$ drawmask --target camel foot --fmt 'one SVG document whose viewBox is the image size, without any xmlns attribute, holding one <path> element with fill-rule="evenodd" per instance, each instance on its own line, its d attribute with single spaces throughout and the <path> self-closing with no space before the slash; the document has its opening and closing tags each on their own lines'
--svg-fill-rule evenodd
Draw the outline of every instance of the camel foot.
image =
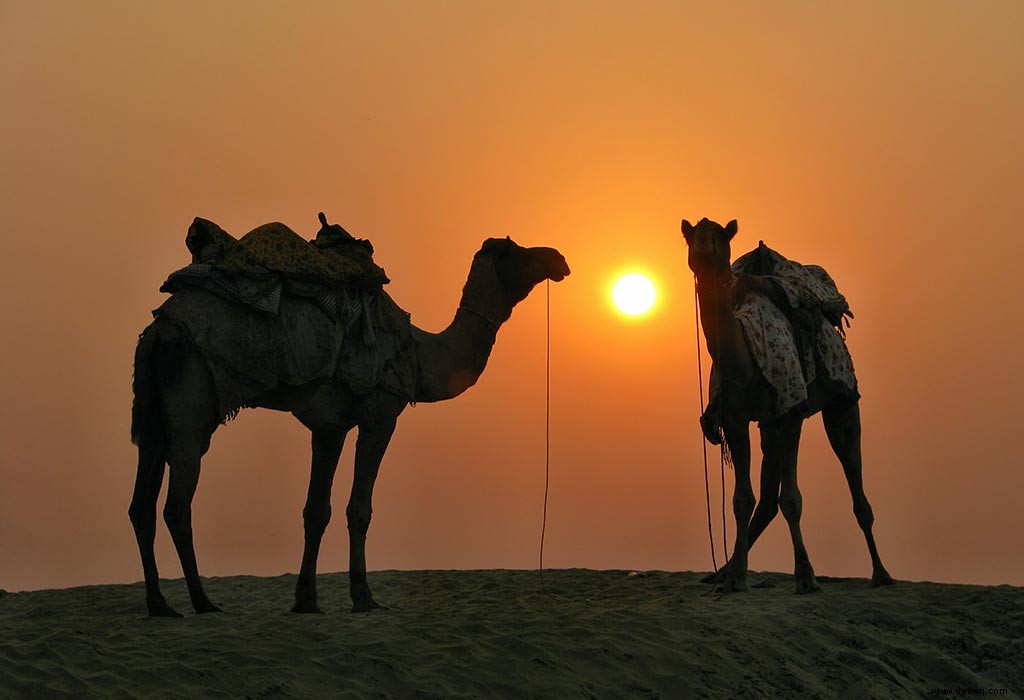
<svg viewBox="0 0 1024 700">
<path fill-rule="evenodd" d="M 726 576 L 722 584 L 722 588 L 721 589 L 723 594 L 738 593 L 745 593 L 749 591 L 746 578 L 739 578 L 731 576 Z"/>
<path fill-rule="evenodd" d="M 196 605 L 194 607 L 196 614 L 219 613 L 223 613 L 224 611 L 207 599 Z"/>
<path fill-rule="evenodd" d="M 890 586 L 895 584 L 895 581 L 884 568 L 881 567 L 874 571 L 871 582 L 871 587 L 877 587 Z"/>
<path fill-rule="evenodd" d="M 151 602 L 147 601 L 147 606 L 150 618 L 151 617 L 182 618 L 183 616 L 168 605 L 164 600 Z"/>
<path fill-rule="evenodd" d="M 796 579 L 795 593 L 799 595 L 815 593 L 821 593 L 822 589 L 816 580 L 813 569 L 809 563 L 797 566 L 795 572 L 795 581 Z"/>
<path fill-rule="evenodd" d="M 311 602 L 301 602 L 297 600 L 294 606 L 292 608 L 290 612 L 302 614 L 324 614 L 315 601 Z"/>
<path fill-rule="evenodd" d="M 712 572 L 700 579 L 700 583 L 711 584 L 720 584 L 724 582 L 726 577 L 726 567 L 729 565 L 725 564 L 717 573 Z"/>
<path fill-rule="evenodd" d="M 379 605 L 372 597 L 364 600 L 355 601 L 351 610 L 352 613 L 368 613 L 377 610 L 387 611 L 389 608 Z"/>
<path fill-rule="evenodd" d="M 822 593 L 823 590 L 812 575 L 809 579 L 798 579 L 796 583 L 795 592 L 796 594 L 800 595 L 816 593 Z"/>
</svg>

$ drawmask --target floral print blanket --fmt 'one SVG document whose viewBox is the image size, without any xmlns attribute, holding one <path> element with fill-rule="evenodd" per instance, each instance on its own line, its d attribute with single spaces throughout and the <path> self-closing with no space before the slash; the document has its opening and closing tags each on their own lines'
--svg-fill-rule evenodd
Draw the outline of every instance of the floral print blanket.
<svg viewBox="0 0 1024 700">
<path fill-rule="evenodd" d="M 765 378 L 776 393 L 772 417 L 780 416 L 794 409 L 801 409 L 808 415 L 820 410 L 821 397 L 844 394 L 854 399 L 859 397 L 857 381 L 842 325 L 846 316 L 852 317 L 847 302 L 827 272 L 819 266 L 801 264 L 787 259 L 761 243 L 758 248 L 736 260 L 732 265 L 734 288 L 740 274 L 755 274 L 767 279 L 776 291 L 770 296 L 754 291 L 745 294 L 736 306 L 735 314 L 743 329 L 748 346 Z"/>
</svg>

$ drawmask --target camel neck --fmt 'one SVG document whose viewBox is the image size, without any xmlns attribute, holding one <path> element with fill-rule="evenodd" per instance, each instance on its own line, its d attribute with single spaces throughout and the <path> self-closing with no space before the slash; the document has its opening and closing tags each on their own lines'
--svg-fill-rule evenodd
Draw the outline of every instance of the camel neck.
<svg viewBox="0 0 1024 700">
<path fill-rule="evenodd" d="M 750 368 L 749 356 L 740 325 L 735 316 L 731 283 L 731 273 L 727 270 L 697 275 L 697 291 L 702 326 L 709 354 L 723 377 L 738 380 L 749 378 Z"/>
<path fill-rule="evenodd" d="M 418 345 L 419 365 L 419 375 L 414 402 L 435 402 L 454 398 L 475 384 L 485 368 L 495 341 L 497 331 L 501 324 L 499 320 L 469 304 L 462 303 L 446 329 L 438 333 L 430 333 L 413 327 L 413 333 Z"/>
</svg>

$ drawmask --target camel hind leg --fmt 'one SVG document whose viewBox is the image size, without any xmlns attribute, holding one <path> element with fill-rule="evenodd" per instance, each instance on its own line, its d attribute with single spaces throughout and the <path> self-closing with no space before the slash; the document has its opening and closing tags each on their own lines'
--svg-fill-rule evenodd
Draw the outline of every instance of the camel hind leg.
<svg viewBox="0 0 1024 700">
<path fill-rule="evenodd" d="M 204 590 L 199 576 L 193 541 L 191 505 L 198 482 L 202 457 L 208 448 L 211 434 L 217 423 L 216 392 L 208 372 L 202 360 L 193 353 L 181 350 L 180 346 L 159 360 L 161 379 L 161 394 L 165 419 L 165 456 L 169 471 L 169 487 L 163 515 L 177 552 L 193 606 L 197 613 L 220 612 L 219 608 L 211 603 Z"/>
<path fill-rule="evenodd" d="M 165 464 L 162 449 L 142 442 L 139 447 L 139 459 L 134 492 L 129 511 L 129 516 L 134 529 L 142 561 L 146 588 L 146 602 L 150 617 L 182 617 L 168 605 L 160 590 L 158 569 L 155 561 L 154 544 L 156 529 L 156 506 L 165 470 Z"/>
<path fill-rule="evenodd" d="M 893 580 L 882 564 L 873 535 L 872 528 L 874 520 L 873 512 L 863 489 L 861 445 L 861 425 L 858 400 L 852 401 L 834 401 L 823 408 L 822 412 L 823 422 L 830 444 L 842 464 L 852 497 L 854 512 L 858 523 L 864 534 L 873 565 L 872 586 L 882 586 L 894 584 Z"/>
<path fill-rule="evenodd" d="M 760 427 L 762 459 L 759 499 L 750 523 L 748 549 L 753 547 L 756 541 L 779 512 L 779 500 L 781 480 L 779 457 L 779 452 L 777 445 L 779 438 L 777 430 L 772 427 Z"/>
<path fill-rule="evenodd" d="M 186 445 L 177 445 L 168 453 L 168 461 L 170 472 L 168 493 L 164 511 L 164 518 L 177 551 L 193 607 L 197 613 L 220 612 L 222 611 L 210 601 L 205 592 L 199 575 L 194 548 L 191 515 L 191 505 L 198 482 L 201 458 L 201 448 L 190 440 Z"/>
</svg>

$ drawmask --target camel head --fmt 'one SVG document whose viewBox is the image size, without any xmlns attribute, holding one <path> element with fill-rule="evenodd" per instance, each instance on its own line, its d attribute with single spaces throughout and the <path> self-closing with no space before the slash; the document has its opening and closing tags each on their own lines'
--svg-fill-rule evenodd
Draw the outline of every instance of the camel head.
<svg viewBox="0 0 1024 700">
<path fill-rule="evenodd" d="M 489 318 L 500 323 L 508 319 L 514 306 L 527 297 L 537 284 L 545 280 L 560 281 L 571 273 L 565 259 L 556 249 L 545 247 L 522 247 L 508 237 L 487 239 L 474 257 L 469 276 L 463 291 L 463 300 L 465 304 L 487 314 Z"/>
<path fill-rule="evenodd" d="M 688 247 L 688 263 L 691 270 L 698 276 L 728 277 L 731 257 L 730 242 L 738 230 L 737 220 L 732 220 L 724 227 L 706 218 L 702 218 L 696 225 L 691 225 L 686 219 L 682 220 L 681 228 Z"/>
</svg>

